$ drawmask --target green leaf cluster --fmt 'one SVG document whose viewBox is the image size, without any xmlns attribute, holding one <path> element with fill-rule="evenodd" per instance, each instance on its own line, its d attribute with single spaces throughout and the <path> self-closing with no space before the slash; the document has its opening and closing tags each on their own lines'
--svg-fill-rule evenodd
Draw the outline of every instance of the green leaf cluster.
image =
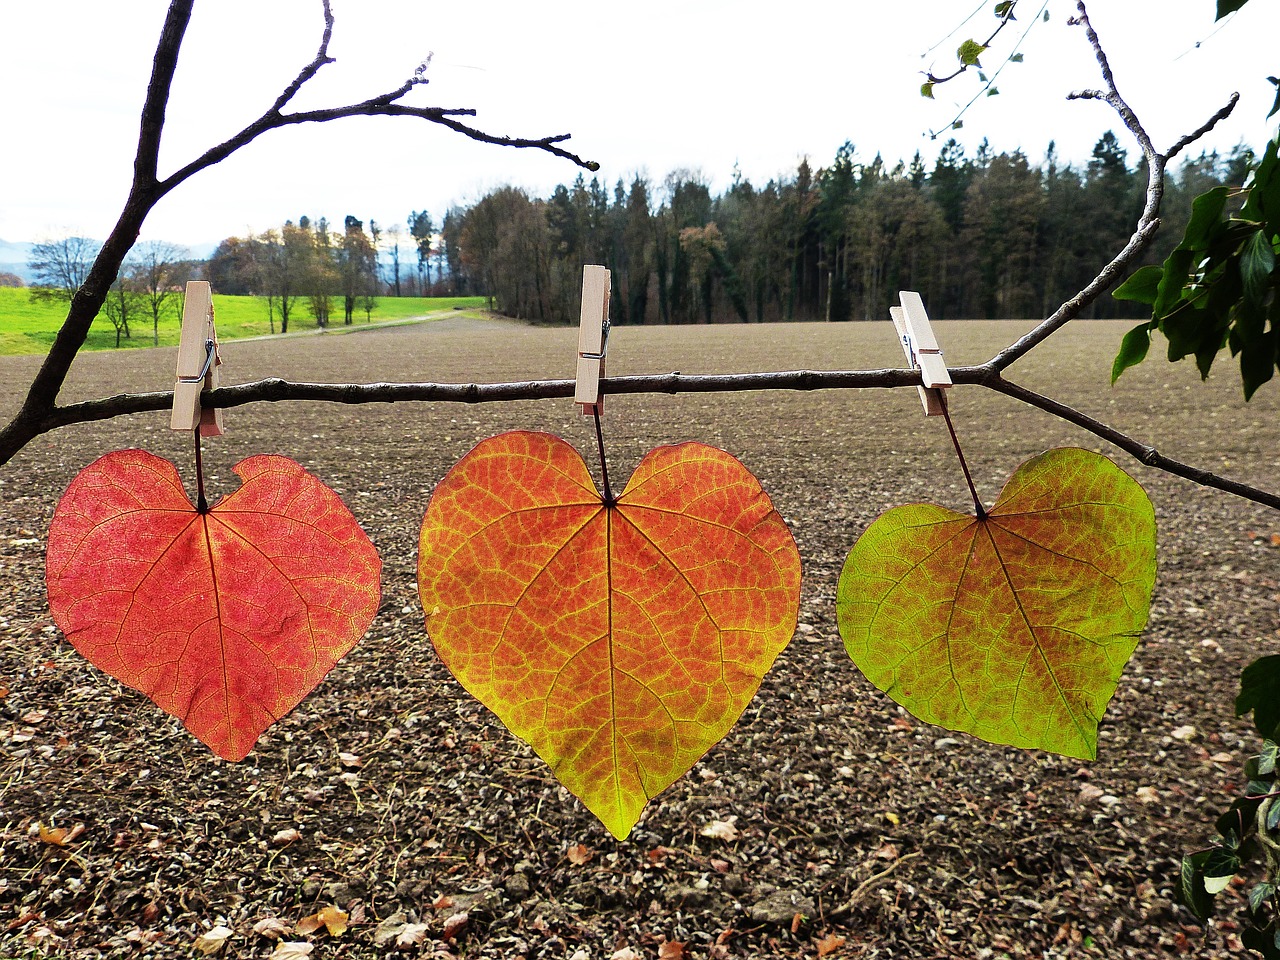
<svg viewBox="0 0 1280 960">
<path fill-rule="evenodd" d="M 967 39 L 958 47 L 956 55 L 962 66 L 981 66 L 979 59 L 988 47 L 972 39 Z"/>
<path fill-rule="evenodd" d="M 1261 752 L 1244 763 L 1246 787 L 1215 823 L 1220 837 L 1209 847 L 1183 857 L 1178 888 L 1182 902 L 1198 917 L 1205 920 L 1213 913 L 1214 900 L 1250 862 L 1260 862 L 1262 879 L 1251 887 L 1247 899 L 1251 925 L 1241 935 L 1245 945 L 1269 960 L 1280 960 L 1280 830 L 1280 787 L 1277 783 L 1280 752 L 1276 737 L 1280 732 L 1280 654 L 1259 658 L 1244 670 L 1235 707 L 1238 716 L 1252 712 L 1255 727 L 1264 739 Z"/>
<path fill-rule="evenodd" d="M 1152 331 L 1159 330 L 1168 339 L 1168 359 L 1173 362 L 1193 355 L 1202 376 L 1206 379 L 1217 356 L 1225 347 L 1238 357 L 1246 400 L 1274 375 L 1280 355 L 1280 271 L 1275 270 L 1280 239 L 1280 136 L 1271 141 L 1244 190 L 1245 202 L 1236 216 L 1227 215 L 1233 189 L 1221 185 L 1196 198 L 1184 237 L 1161 266 L 1145 266 L 1128 278 L 1112 295 L 1117 298 L 1150 305 L 1153 317 L 1127 333 L 1112 367 L 1112 383 L 1128 368 L 1141 362 L 1149 352 Z"/>
</svg>

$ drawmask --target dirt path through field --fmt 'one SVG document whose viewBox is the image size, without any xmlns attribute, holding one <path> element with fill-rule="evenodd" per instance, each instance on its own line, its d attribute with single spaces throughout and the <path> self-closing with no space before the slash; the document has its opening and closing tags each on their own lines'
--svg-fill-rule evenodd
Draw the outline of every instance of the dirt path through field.
<svg viewBox="0 0 1280 960">
<path fill-rule="evenodd" d="M 914 390 L 610 397 L 605 425 L 611 472 L 623 479 L 649 447 L 694 438 L 728 449 L 754 471 L 791 525 L 805 564 L 800 629 L 737 727 L 688 775 L 654 801 L 629 841 L 616 844 L 526 749 L 451 680 L 426 641 L 414 583 L 418 526 L 435 483 L 477 441 L 510 428 L 551 430 L 591 454 L 592 435 L 569 401 L 345 406 L 279 402 L 228 411 L 226 437 L 205 444 L 210 492 L 230 492 L 232 463 L 255 452 L 288 454 L 339 491 L 383 554 L 384 602 L 368 638 L 239 765 L 221 763 L 146 700 L 89 668 L 51 626 L 41 580 L 45 533 L 56 499 L 76 472 L 105 451 L 135 445 L 174 460 L 190 480 L 190 446 L 158 413 L 67 429 L 37 440 L 0 474 L 0 955 L 188 957 L 199 932 L 220 923 L 236 931 L 224 956 L 268 957 L 276 945 L 252 929 L 272 917 L 290 926 L 332 903 L 352 915 L 342 937 L 311 933 L 315 959 L 420 956 L 609 958 L 625 947 L 652 959 L 664 940 L 686 943 L 688 957 L 805 956 L 844 937 L 834 957 L 1224 957 L 1239 944 L 1229 922 L 1199 933 L 1172 900 L 1178 856 L 1204 842 L 1255 741 L 1230 709 L 1239 668 L 1280 640 L 1280 516 L 1147 468 L 1075 428 L 978 388 L 954 389 L 952 410 L 979 488 L 989 504 L 1019 462 L 1051 445 L 1074 444 L 1110 454 L 1149 489 L 1160 526 L 1160 568 L 1151 624 L 1105 718 L 1095 764 L 987 745 L 912 721 L 854 670 L 834 629 L 835 580 L 854 539 L 888 506 L 927 498 L 962 511 L 971 506 L 943 425 L 923 418 Z M 1273 488 L 1280 486 L 1280 391 L 1269 385 L 1246 407 L 1229 363 L 1203 386 L 1192 368 L 1152 360 L 1108 388 L 1109 364 L 1126 325 L 1077 322 L 1014 368 L 1013 377 L 1202 466 Z M 487 382 L 572 376 L 576 330 L 450 318 L 347 335 L 225 343 L 225 383 L 260 379 Z M 887 324 L 617 328 L 610 339 L 609 374 L 900 367 L 902 357 Z M 64 401 L 172 385 L 174 349 L 89 354 L 77 359 Z M 956 321 L 937 325 L 951 363 L 984 360 L 1029 325 Z M 39 359 L 0 356 L 0 413 L 13 410 Z M 36 824 L 84 828 L 65 848 L 40 841 Z M 702 835 L 712 821 L 733 822 L 737 840 Z"/>
</svg>

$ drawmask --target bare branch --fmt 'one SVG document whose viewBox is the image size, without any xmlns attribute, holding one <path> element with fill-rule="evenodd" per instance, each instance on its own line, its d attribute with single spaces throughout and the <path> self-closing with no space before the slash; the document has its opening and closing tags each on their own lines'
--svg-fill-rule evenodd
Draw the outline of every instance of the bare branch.
<svg viewBox="0 0 1280 960">
<path fill-rule="evenodd" d="M 1127 128 L 1132 133 L 1149 161 L 1156 156 L 1157 152 L 1144 128 L 1132 109 L 1118 92 L 1111 66 L 1097 34 L 1093 28 L 1088 16 L 1084 0 L 1077 0 L 1077 16 L 1069 22 L 1083 26 L 1100 68 L 1106 92 L 1100 96 L 1116 110 Z M 1067 98 L 1091 98 L 1076 94 L 1072 94 Z"/>
<path fill-rule="evenodd" d="M 1003 379 L 997 377 L 983 383 L 987 387 L 1036 407 L 1083 428 L 1131 455 L 1144 464 L 1174 475 L 1190 480 L 1200 485 L 1221 490 L 1280 511 L 1280 495 L 1259 489 L 1250 485 L 1224 477 L 1164 455 L 1153 446 L 1145 444 L 1067 405 Z"/>
<path fill-rule="evenodd" d="M 279 96 L 268 113 L 279 113 L 293 98 L 305 83 L 314 77 L 323 66 L 337 61 L 328 55 L 328 47 L 333 33 L 334 19 L 329 0 L 322 0 L 325 25 L 318 51 L 314 59 L 306 66 L 301 71 Z"/>
<path fill-rule="evenodd" d="M 448 402 L 481 403 L 567 398 L 574 395 L 576 381 L 564 379 L 499 383 L 396 383 L 336 384 L 296 382 L 273 378 L 213 390 L 201 396 L 205 406 L 227 408 L 262 402 L 307 401 L 352 404 L 412 402 Z M 902 368 L 852 371 L 788 371 L 750 374 L 712 375 L 667 374 L 608 378 L 600 380 L 601 394 L 618 395 L 739 392 L 767 390 L 801 391 L 915 387 L 920 384 L 919 372 Z M 1035 406 L 1094 434 L 1151 467 L 1280 510 L 1280 496 L 1162 455 L 1157 450 L 1069 406 L 1008 381 L 991 365 L 953 367 L 949 371 L 955 384 L 983 386 Z M 37 426 L 35 435 L 73 424 L 104 420 L 124 415 L 166 410 L 173 404 L 171 391 L 121 395 L 54 408 Z M 0 438 L 0 465 L 18 451 Z"/>
<path fill-rule="evenodd" d="M 1188 146 L 1208 133 L 1222 120 L 1230 115 L 1239 101 L 1239 92 L 1232 92 L 1227 104 L 1222 107 L 1203 124 L 1193 132 L 1182 137 L 1162 155 L 1169 161 Z"/>
<path fill-rule="evenodd" d="M 153 69 L 140 119 L 140 129 L 135 160 L 134 185 L 153 183 L 156 178 L 159 150 L 172 83 L 183 38 L 191 17 L 194 0 L 176 0 L 170 4 L 153 60 Z"/>
<path fill-rule="evenodd" d="M 267 131 L 305 123 L 321 123 L 354 116 L 398 116 L 415 117 L 439 124 L 477 141 L 508 147 L 538 149 L 569 160 L 578 166 L 594 171 L 599 169 L 599 163 L 585 159 L 556 145 L 570 139 L 570 134 L 531 139 L 493 135 L 452 119 L 458 116 L 475 116 L 475 110 L 466 108 L 415 107 L 395 102 L 421 81 L 409 80 L 396 90 L 356 104 L 284 114 L 269 112 L 227 140 L 217 145 L 173 174 L 159 185 L 165 194 L 196 173 L 220 162 Z"/>
<path fill-rule="evenodd" d="M 1083 25 L 1107 87 L 1104 91 L 1086 90 L 1070 94 L 1068 99 L 1099 99 L 1109 104 L 1118 114 L 1143 151 L 1148 170 L 1148 182 L 1143 210 L 1132 234 L 1122 250 L 1086 285 L 1031 331 L 993 357 L 989 363 L 995 370 L 1004 370 L 1077 316 L 1115 283 L 1151 242 L 1159 228 L 1159 216 L 1163 195 L 1167 163 L 1177 153 L 1210 130 L 1232 112 L 1239 98 L 1234 92 L 1228 103 L 1193 133 L 1183 137 L 1167 153 L 1158 152 L 1137 116 L 1117 90 L 1113 73 L 1100 41 L 1089 20 L 1084 0 L 1077 0 L 1078 15 L 1071 22 Z"/>
<path fill-rule="evenodd" d="M 0 464 L 45 430 L 51 417 L 57 417 L 56 400 L 76 356 L 148 214 L 162 197 L 194 174 L 221 161 L 266 131 L 306 122 L 321 122 L 351 116 L 414 116 L 437 123 L 477 141 L 509 147 L 539 149 L 594 171 L 600 167 L 557 145 L 570 138 L 567 134 L 531 139 L 491 135 L 453 118 L 473 114 L 473 110 L 412 107 L 398 103 L 411 89 L 426 82 L 421 69 L 398 88 L 358 104 L 290 114 L 280 112 L 325 64 L 335 61 L 327 54 L 335 23 L 329 0 L 321 0 L 325 24 L 317 54 L 282 92 L 267 112 L 229 139 L 216 146 L 162 181 L 158 180 L 158 158 L 172 82 L 194 0 L 171 0 L 154 56 L 152 74 L 141 116 L 133 180 L 124 208 L 84 282 L 72 300 L 67 315 L 16 416 L 0 430 Z"/>
</svg>

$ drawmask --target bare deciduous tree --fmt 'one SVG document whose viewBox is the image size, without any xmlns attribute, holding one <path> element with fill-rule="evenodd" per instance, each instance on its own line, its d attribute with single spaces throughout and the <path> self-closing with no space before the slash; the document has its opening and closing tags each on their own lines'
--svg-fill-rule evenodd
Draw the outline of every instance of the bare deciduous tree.
<svg viewBox="0 0 1280 960">
<path fill-rule="evenodd" d="M 27 264 L 35 276 L 31 294 L 32 300 L 58 300 L 71 301 L 86 282 L 92 265 L 99 252 L 100 245 L 91 239 L 80 236 L 67 236 L 35 244 Z"/>
<path fill-rule="evenodd" d="M 103 304 L 100 315 L 106 318 L 113 326 L 116 336 L 115 347 L 120 348 L 122 336 L 131 339 L 130 320 L 142 312 L 143 305 L 131 279 L 122 273 L 112 286 L 109 294 Z"/>
<path fill-rule="evenodd" d="M 142 299 L 153 320 L 153 344 L 159 344 L 158 328 L 160 317 L 181 302 L 181 284 L 183 276 L 188 272 L 182 266 L 190 259 L 190 251 L 183 247 L 163 241 L 147 241 L 135 247 L 130 258 L 129 275 L 137 292 Z"/>
</svg>

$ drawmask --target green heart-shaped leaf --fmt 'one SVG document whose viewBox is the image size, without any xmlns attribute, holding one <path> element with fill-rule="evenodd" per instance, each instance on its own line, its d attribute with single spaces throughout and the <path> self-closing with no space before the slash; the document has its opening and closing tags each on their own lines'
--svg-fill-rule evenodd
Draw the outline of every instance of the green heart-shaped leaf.
<svg viewBox="0 0 1280 960">
<path fill-rule="evenodd" d="M 851 658 L 869 680 L 920 719 L 998 743 L 1092 759 L 1096 754 L 1097 725 L 1147 620 L 1156 571 L 1154 511 L 1143 489 L 1109 459 L 1082 449 L 1054 449 L 1023 464 L 1006 485 L 994 508 L 982 519 L 925 503 L 891 509 L 876 520 L 852 549 L 840 577 L 837 599 L 838 626 Z"/>
</svg>

